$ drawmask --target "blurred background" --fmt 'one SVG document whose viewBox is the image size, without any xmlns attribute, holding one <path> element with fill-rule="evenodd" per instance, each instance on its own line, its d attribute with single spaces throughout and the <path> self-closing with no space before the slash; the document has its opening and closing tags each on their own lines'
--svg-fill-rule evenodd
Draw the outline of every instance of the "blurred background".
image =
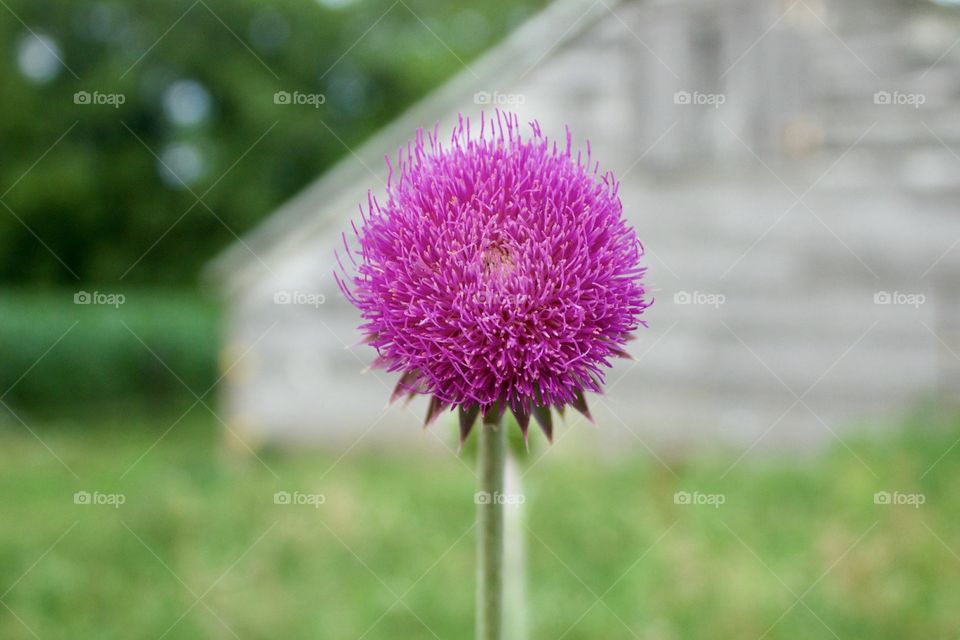
<svg viewBox="0 0 960 640">
<path fill-rule="evenodd" d="M 166 0 L 160 1 L 0 0 L 0 110 L 0 638 L 464 638 L 473 628 L 474 451 L 458 452 L 453 417 L 421 431 L 425 403 L 384 407 L 396 380 L 365 368 L 375 354 L 358 343 L 357 316 L 335 288 L 333 254 L 370 189 L 383 193 L 385 164 L 420 126 L 447 132 L 458 117 L 510 109 L 562 141 L 567 124 L 577 145 L 621 179 L 625 213 L 646 245 L 647 278 L 656 300 L 626 362 L 611 371 L 604 397 L 589 398 L 597 426 L 569 414 L 552 446 L 533 433 L 529 452 L 515 442 L 511 558 L 529 574 L 511 584 L 511 638 L 956 638 L 955 585 L 960 576 L 960 395 L 960 7 L 947 0 L 737 0 L 720 4 L 692 0 L 455 0 Z"/>
</svg>

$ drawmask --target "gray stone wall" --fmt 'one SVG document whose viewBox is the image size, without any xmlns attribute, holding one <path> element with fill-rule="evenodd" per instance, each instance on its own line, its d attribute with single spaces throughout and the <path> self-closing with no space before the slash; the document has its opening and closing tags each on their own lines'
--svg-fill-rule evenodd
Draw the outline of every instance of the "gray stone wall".
<svg viewBox="0 0 960 640">
<path fill-rule="evenodd" d="M 630 2 L 593 5 L 589 28 L 556 48 L 545 45 L 542 58 L 507 82 L 484 76 L 460 97 L 461 111 L 477 114 L 474 90 L 499 95 L 558 136 L 568 123 L 579 141 L 589 134 L 596 157 L 622 179 L 625 210 L 648 247 L 649 280 L 657 300 L 632 351 L 637 359 L 610 372 L 608 394 L 593 405 L 602 428 L 592 435 L 611 446 L 724 442 L 752 451 L 773 447 L 806 447 L 833 440 L 856 428 L 879 429 L 894 423 L 903 412 L 936 396 L 953 397 L 960 380 L 960 105 L 956 79 L 960 70 L 957 12 L 917 2 Z M 379 165 L 358 184 L 346 184 L 334 200 L 316 203 L 316 215 L 330 217 L 329 230 L 297 241 L 295 228 L 285 249 L 264 258 L 263 275 L 232 298 L 224 357 L 227 382 L 223 399 L 231 427 L 251 438 L 354 443 L 411 442 L 424 406 L 383 408 L 397 376 L 361 371 L 374 354 L 357 343 L 357 316 L 332 285 L 332 254 L 366 190 L 384 177 Z M 292 304 L 274 302 L 278 292 L 290 294 Z M 455 112 L 436 115 L 449 127 Z M 310 295 L 324 295 L 323 303 L 312 306 Z"/>
</svg>

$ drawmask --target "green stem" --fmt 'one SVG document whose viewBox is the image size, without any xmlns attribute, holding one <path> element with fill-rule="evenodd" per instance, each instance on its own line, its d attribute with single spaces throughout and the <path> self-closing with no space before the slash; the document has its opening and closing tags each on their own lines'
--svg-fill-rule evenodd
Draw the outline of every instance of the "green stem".
<svg viewBox="0 0 960 640">
<path fill-rule="evenodd" d="M 504 506 L 502 500 L 504 488 L 504 472 L 506 453 L 506 430 L 494 409 L 483 420 L 479 434 L 479 469 L 480 473 L 477 514 L 479 529 L 477 601 L 477 640 L 503 640 L 503 560 L 504 538 Z"/>
</svg>

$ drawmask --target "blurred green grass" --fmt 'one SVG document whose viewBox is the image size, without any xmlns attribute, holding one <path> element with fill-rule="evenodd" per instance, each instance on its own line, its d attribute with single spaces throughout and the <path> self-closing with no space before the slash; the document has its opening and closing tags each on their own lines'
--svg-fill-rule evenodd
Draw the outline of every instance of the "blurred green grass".
<svg viewBox="0 0 960 640">
<path fill-rule="evenodd" d="M 0 638 L 142 639 L 146 638 L 470 638 L 473 624 L 473 480 L 470 457 L 362 451 L 262 451 L 259 458 L 237 455 L 202 408 L 165 433 L 175 417 L 105 417 L 80 429 L 68 423 L 30 424 L 44 445 L 17 422 L 0 421 Z M 835 447 L 817 456 L 748 457 L 724 476 L 737 454 L 666 458 L 669 469 L 647 454 L 611 458 L 572 447 L 562 437 L 552 449 L 535 447 L 524 481 L 531 638 L 856 638 L 957 637 L 956 588 L 960 575 L 960 450 L 951 448 L 960 434 L 960 425 L 918 418 L 884 439 L 852 439 Z M 921 507 L 875 505 L 875 491 L 923 494 Z M 324 494 L 321 506 L 274 504 L 275 491 Z M 74 491 L 124 495 L 122 506 L 73 504 Z M 675 504 L 677 490 L 725 496 L 720 507 Z"/>
</svg>

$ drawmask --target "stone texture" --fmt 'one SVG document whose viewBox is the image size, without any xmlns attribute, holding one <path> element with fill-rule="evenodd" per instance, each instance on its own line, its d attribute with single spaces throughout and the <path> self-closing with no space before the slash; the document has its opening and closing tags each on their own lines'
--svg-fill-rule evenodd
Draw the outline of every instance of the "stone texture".
<svg viewBox="0 0 960 640">
<path fill-rule="evenodd" d="M 638 361 L 620 364 L 611 372 L 608 396 L 593 403 L 602 428 L 591 435 L 613 447 L 724 442 L 746 449 L 813 447 L 867 424 L 890 425 L 899 414 L 937 394 L 951 398 L 960 384 L 960 114 L 955 79 L 960 68 L 960 46 L 944 56 L 960 23 L 957 12 L 917 2 L 853 0 L 781 4 L 751 0 L 692 2 L 565 3 L 526 28 L 516 51 L 490 53 L 478 80 L 465 72 L 422 109 L 400 122 L 410 131 L 435 119 L 448 127 L 458 111 L 477 114 L 476 90 L 520 97 L 519 110 L 558 136 L 568 123 L 580 143 L 589 133 L 595 155 L 622 177 L 624 206 L 648 248 L 649 279 L 657 299 L 632 350 Z M 357 313 L 340 298 L 332 279 L 333 252 L 368 189 L 384 177 L 378 158 L 392 149 L 366 147 L 357 153 L 376 174 L 356 170 L 333 191 L 297 203 L 307 214 L 296 223 L 268 222 L 270 242 L 251 243 L 263 264 L 249 256 L 226 277 L 230 303 L 224 359 L 227 372 L 222 401 L 229 425 L 255 439 L 354 443 L 409 442 L 421 422 L 425 406 L 383 408 L 397 377 L 380 371 L 360 374 L 373 355 L 368 347 L 355 347 Z M 324 295 L 323 304 L 277 304 L 277 292 Z M 676 95 L 723 95 L 723 105 L 676 103 Z M 877 91 L 894 96 L 924 96 L 924 105 L 884 104 Z M 521 69 L 507 68 L 525 47 L 531 48 Z M 558 24 L 575 24 L 580 26 L 562 38 Z"/>
</svg>

